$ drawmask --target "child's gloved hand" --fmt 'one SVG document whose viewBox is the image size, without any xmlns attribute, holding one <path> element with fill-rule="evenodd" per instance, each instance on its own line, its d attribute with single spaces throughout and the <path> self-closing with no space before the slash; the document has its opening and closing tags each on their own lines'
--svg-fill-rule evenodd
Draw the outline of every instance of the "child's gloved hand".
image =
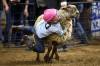
<svg viewBox="0 0 100 66">
<path fill-rule="evenodd" d="M 64 30 L 64 35 L 66 35 L 66 33 L 68 30 L 66 27 Z"/>
<path fill-rule="evenodd" d="M 67 29 L 66 27 L 64 30 L 64 33 L 66 33 Z"/>
<path fill-rule="evenodd" d="M 64 28 L 63 32 L 61 32 L 63 33 L 59 35 L 62 36 L 66 35 L 67 28 Z"/>
</svg>

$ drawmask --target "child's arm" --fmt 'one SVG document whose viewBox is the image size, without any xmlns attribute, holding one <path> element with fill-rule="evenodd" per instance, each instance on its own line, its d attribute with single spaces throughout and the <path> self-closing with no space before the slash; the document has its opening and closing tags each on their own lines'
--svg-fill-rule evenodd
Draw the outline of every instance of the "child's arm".
<svg viewBox="0 0 100 66">
<path fill-rule="evenodd" d="M 67 28 L 62 29 L 62 27 L 59 22 L 56 33 L 60 35 L 60 36 L 64 35 L 67 30 Z"/>
<path fill-rule="evenodd" d="M 60 29 L 57 33 L 61 36 L 63 36 L 67 30 L 65 27 L 64 31 L 61 27 L 61 31 Z"/>
</svg>

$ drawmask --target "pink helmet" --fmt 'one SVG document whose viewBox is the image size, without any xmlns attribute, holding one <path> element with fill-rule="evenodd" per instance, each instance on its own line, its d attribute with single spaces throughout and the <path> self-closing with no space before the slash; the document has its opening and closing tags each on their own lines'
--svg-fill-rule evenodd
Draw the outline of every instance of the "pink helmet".
<svg viewBox="0 0 100 66">
<path fill-rule="evenodd" d="M 48 24 L 57 14 L 57 10 L 55 9 L 47 9 L 44 11 L 43 18 Z"/>
</svg>

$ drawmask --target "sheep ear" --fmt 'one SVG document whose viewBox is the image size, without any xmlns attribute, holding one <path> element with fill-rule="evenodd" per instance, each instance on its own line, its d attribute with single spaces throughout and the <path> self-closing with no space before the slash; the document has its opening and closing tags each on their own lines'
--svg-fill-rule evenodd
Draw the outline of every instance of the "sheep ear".
<svg viewBox="0 0 100 66">
<path fill-rule="evenodd" d="M 60 3 L 61 8 L 66 8 L 67 7 L 67 3 L 68 2 L 64 1 Z"/>
</svg>

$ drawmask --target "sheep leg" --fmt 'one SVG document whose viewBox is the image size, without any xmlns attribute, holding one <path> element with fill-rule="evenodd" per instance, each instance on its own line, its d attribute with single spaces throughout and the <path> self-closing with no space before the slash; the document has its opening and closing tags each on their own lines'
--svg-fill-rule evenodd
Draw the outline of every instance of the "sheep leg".
<svg viewBox="0 0 100 66">
<path fill-rule="evenodd" d="M 59 60 L 59 56 L 57 51 L 57 47 L 56 46 L 55 53 L 55 59 L 58 60 Z"/>
<path fill-rule="evenodd" d="M 48 50 L 44 57 L 45 62 L 49 62 L 49 55 L 52 49 L 52 46 L 50 46 L 49 45 Z"/>
<path fill-rule="evenodd" d="M 59 58 L 57 51 L 57 44 L 54 44 L 53 47 L 52 52 L 50 58 L 50 60 L 53 59 L 54 53 L 55 55 L 57 60 L 57 58 Z"/>
<path fill-rule="evenodd" d="M 36 62 L 40 62 L 40 53 L 37 52 L 36 55 L 37 53 Z"/>
</svg>

